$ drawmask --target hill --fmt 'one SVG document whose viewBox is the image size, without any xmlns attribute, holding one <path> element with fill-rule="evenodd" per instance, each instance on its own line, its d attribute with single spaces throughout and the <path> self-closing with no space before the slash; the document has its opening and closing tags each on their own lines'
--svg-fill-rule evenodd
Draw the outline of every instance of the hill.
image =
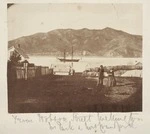
<svg viewBox="0 0 150 134">
<path fill-rule="evenodd" d="M 12 47 L 11 46 L 20 44 L 21 48 L 25 50 L 28 54 L 37 55 L 48 55 L 59 56 L 63 56 L 64 49 L 66 49 L 68 55 L 71 55 L 71 49 L 73 44 L 74 48 L 74 55 L 79 56 L 83 54 L 86 56 L 92 56 L 113 57 L 142 57 L 142 36 L 138 35 L 132 35 L 128 33 L 118 30 L 116 30 L 108 27 L 106 28 L 97 30 L 93 29 L 89 29 L 85 28 L 77 30 L 73 29 L 58 29 L 45 33 L 37 33 L 33 35 L 28 36 L 24 36 L 14 40 L 9 41 L 8 43 L 8 47 Z"/>
</svg>

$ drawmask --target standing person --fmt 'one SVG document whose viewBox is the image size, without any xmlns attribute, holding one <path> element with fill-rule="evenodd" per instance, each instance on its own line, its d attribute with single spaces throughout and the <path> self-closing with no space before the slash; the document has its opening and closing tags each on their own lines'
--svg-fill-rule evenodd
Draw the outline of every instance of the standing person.
<svg viewBox="0 0 150 134">
<path fill-rule="evenodd" d="M 116 80 L 114 74 L 114 69 L 112 69 L 108 72 L 108 76 L 107 87 L 112 87 L 116 85 Z"/>
<path fill-rule="evenodd" d="M 69 67 L 69 75 L 71 75 L 72 70 L 70 65 Z"/>
<path fill-rule="evenodd" d="M 102 64 L 98 70 L 98 79 L 97 86 L 101 86 L 102 88 L 103 84 L 104 74 L 104 69 Z"/>
</svg>

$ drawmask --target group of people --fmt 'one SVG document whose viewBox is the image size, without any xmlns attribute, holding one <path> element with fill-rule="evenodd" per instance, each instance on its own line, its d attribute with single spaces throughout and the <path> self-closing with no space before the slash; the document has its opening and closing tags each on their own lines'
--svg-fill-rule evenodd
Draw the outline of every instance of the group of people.
<svg viewBox="0 0 150 134">
<path fill-rule="evenodd" d="M 108 73 L 108 77 L 106 86 L 108 87 L 112 87 L 116 85 L 116 81 L 114 73 L 114 69 L 110 69 L 107 73 Z M 103 87 L 104 73 L 104 68 L 102 64 L 98 70 L 98 76 L 97 87 Z"/>
</svg>

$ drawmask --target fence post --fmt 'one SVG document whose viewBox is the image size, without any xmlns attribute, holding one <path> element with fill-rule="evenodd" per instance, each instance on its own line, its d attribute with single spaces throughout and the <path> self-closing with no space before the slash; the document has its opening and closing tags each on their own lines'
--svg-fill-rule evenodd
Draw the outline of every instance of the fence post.
<svg viewBox="0 0 150 134">
<path fill-rule="evenodd" d="M 28 76 L 28 62 L 24 62 L 25 74 L 25 80 L 27 80 Z"/>
</svg>

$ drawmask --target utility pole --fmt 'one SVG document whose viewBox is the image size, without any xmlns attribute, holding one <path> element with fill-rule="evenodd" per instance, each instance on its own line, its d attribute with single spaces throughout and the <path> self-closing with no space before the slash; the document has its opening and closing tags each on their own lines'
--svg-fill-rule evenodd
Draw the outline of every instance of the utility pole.
<svg viewBox="0 0 150 134">
<path fill-rule="evenodd" d="M 72 69 L 73 67 L 73 44 L 72 47 L 72 58 L 71 56 L 72 62 Z"/>
</svg>

